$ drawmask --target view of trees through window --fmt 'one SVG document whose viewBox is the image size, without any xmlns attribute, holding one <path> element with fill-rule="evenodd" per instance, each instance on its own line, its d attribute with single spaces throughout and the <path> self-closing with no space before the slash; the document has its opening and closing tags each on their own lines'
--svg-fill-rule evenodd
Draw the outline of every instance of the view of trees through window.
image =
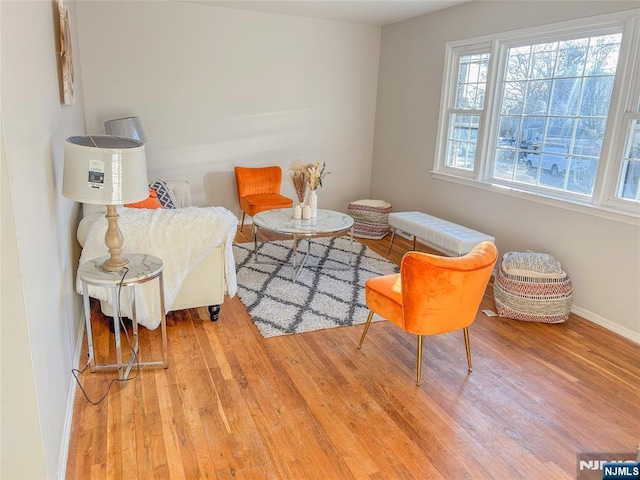
<svg viewBox="0 0 640 480">
<path fill-rule="evenodd" d="M 493 178 L 505 181 L 532 185 L 592 196 L 611 99 L 622 35 L 621 33 L 514 47 L 508 48 L 501 87 L 497 134 L 493 156 Z"/>
</svg>

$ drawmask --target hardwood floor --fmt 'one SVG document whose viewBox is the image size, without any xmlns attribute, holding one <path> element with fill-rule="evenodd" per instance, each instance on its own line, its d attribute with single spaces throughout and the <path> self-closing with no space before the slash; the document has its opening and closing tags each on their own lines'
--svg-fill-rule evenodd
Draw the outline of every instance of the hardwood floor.
<svg viewBox="0 0 640 480">
<path fill-rule="evenodd" d="M 263 339 L 237 297 L 225 300 L 218 323 L 209 322 L 207 308 L 178 311 L 169 315 L 169 369 L 142 369 L 135 380 L 113 386 L 103 403 L 93 407 L 79 390 L 76 396 L 67 470 L 67 479 L 201 479 L 412 479 L 563 479 L 576 477 L 578 452 L 633 452 L 638 446 L 640 427 L 640 346 L 574 315 L 565 324 L 545 325 L 479 315 L 470 329 L 474 371 L 468 375 L 462 331 L 425 338 L 421 387 L 414 386 L 416 338 L 385 322 L 373 323 L 361 351 L 356 346 L 362 331 L 362 325 Z M 97 356 L 114 355 L 113 336 L 97 308 L 93 318 Z M 91 399 L 102 396 L 114 372 L 84 373 L 80 378 Z M 160 356 L 160 332 L 141 329 L 141 355 Z M 399 238 L 388 258 L 397 263 L 411 243 Z M 386 257 L 389 240 L 362 241 Z M 490 286 L 481 308 L 495 309 Z M 240 232 L 236 241 L 247 241 Z"/>
</svg>

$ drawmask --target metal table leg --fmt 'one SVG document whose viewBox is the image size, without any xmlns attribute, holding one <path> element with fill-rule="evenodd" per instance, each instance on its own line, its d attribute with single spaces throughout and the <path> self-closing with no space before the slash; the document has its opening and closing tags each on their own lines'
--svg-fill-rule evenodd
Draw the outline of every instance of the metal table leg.
<svg viewBox="0 0 640 480">
<path fill-rule="evenodd" d="M 298 236 L 294 234 L 293 237 L 293 249 L 292 264 L 293 276 L 292 280 L 295 284 L 304 266 L 306 261 L 309 256 L 310 252 L 311 239 L 306 238 L 307 244 L 307 250 L 299 265 L 297 267 L 296 264 L 297 250 Z"/>
<path fill-rule="evenodd" d="M 354 240 L 354 228 L 352 225 L 352 227 L 350 230 L 350 245 L 349 260 L 348 264 L 350 268 L 352 265 L 353 246 Z"/>
<path fill-rule="evenodd" d="M 85 323 L 87 335 L 88 351 L 90 367 L 92 372 L 96 372 L 96 364 L 94 354 L 94 350 L 92 333 L 91 314 L 90 301 L 88 293 L 88 287 L 86 283 L 82 281 L 83 299 L 84 313 L 85 319 Z"/>
<path fill-rule="evenodd" d="M 135 294 L 135 285 L 130 286 L 130 296 L 132 312 L 132 328 L 134 341 L 133 342 L 131 355 L 127 363 L 126 368 L 122 377 L 123 379 L 127 379 L 130 373 L 133 366 L 135 362 L 140 360 L 136 357 L 138 357 L 139 351 L 139 343 L 138 328 L 136 307 Z"/>
<path fill-rule="evenodd" d="M 163 344 L 163 356 L 164 368 L 169 368 L 168 359 L 168 344 L 167 333 L 166 316 L 164 294 L 164 284 L 163 275 L 162 271 L 158 278 L 160 289 L 161 315 L 162 315 L 161 320 L 162 346 Z"/>
<path fill-rule="evenodd" d="M 120 329 L 121 323 L 121 319 L 120 315 L 121 313 L 119 297 L 118 292 L 118 288 L 117 286 L 113 288 L 114 293 L 113 296 L 114 300 L 113 309 L 114 310 L 113 314 L 114 330 L 116 349 L 116 362 L 118 373 L 119 378 L 123 378 L 123 373 L 122 369 L 123 367 L 121 346 Z"/>
</svg>

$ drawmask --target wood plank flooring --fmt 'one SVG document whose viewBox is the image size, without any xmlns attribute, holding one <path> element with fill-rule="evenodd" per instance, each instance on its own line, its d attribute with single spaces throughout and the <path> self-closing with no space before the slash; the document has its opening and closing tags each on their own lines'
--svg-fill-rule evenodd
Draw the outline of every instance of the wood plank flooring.
<svg viewBox="0 0 640 480">
<path fill-rule="evenodd" d="M 142 369 L 134 380 L 113 386 L 102 404 L 92 406 L 79 390 L 76 396 L 66 479 L 464 479 L 576 479 L 578 452 L 635 452 L 640 438 L 640 346 L 578 317 L 559 325 L 545 325 L 479 315 L 470 330 L 474 372 L 467 374 L 462 331 L 425 338 L 422 386 L 414 386 L 416 338 L 385 322 L 373 323 L 361 351 L 356 348 L 363 326 L 348 327 L 263 339 L 238 298 L 225 299 L 218 323 L 209 321 L 206 307 L 169 314 L 169 369 Z M 93 316 L 96 351 L 102 360 L 114 355 L 113 335 L 96 307 Z M 80 378 L 90 398 L 97 399 L 104 393 L 115 372 L 85 372 Z M 389 256 L 387 239 L 363 242 L 397 264 L 411 242 L 398 238 Z M 160 331 L 149 331 L 141 329 L 141 358 L 160 357 Z M 481 308 L 494 309 L 491 286 Z M 249 241 L 241 232 L 235 241 Z"/>
</svg>

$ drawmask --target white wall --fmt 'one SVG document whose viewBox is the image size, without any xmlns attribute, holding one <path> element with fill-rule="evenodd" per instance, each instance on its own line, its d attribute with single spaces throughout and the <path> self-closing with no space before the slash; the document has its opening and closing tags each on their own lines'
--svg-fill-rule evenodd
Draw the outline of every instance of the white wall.
<svg viewBox="0 0 640 480">
<path fill-rule="evenodd" d="M 80 300 L 73 287 L 78 251 L 75 235 L 77 223 L 77 206 L 60 195 L 64 139 L 70 135 L 83 133 L 82 104 L 65 108 L 60 101 L 57 58 L 56 3 L 49 1 L 20 2 L 2 1 L 0 5 L 1 29 L 1 95 L 0 100 L 3 130 L 2 163 L 2 315 L 1 336 L 2 372 L 1 479 L 28 479 L 55 478 L 64 467 L 68 424 L 73 391 L 71 370 L 76 360 L 76 340 L 81 318 Z M 74 4 L 68 1 L 73 21 Z"/>
<path fill-rule="evenodd" d="M 380 27 L 230 9 L 180 2 L 82 2 L 78 4 L 79 32 L 84 79 L 86 120 L 88 132 L 103 132 L 103 120 L 131 114 L 140 115 L 147 134 L 148 169 L 151 177 L 191 180 L 196 205 L 223 205 L 240 216 L 233 172 L 233 166 L 281 165 L 285 173 L 294 157 L 309 162 L 326 161 L 330 174 L 319 196 L 321 207 L 345 210 L 349 202 L 369 195 L 380 36 Z M 296 198 L 285 178 L 283 193 Z"/>
<path fill-rule="evenodd" d="M 640 342 L 640 229 L 635 226 L 436 179 L 429 173 L 433 166 L 445 47 L 448 41 L 624 9 L 637 8 L 637 2 L 624 3 L 597 1 L 573 2 L 500 2 L 480 1 L 466 4 L 403 22 L 383 27 L 372 181 L 372 196 L 391 202 L 395 211 L 421 210 L 494 235 L 501 252 L 530 250 L 553 253 L 559 260 L 574 282 L 574 306 L 577 313 Z"/>
<path fill-rule="evenodd" d="M 6 159 L 3 148 L 1 152 L 2 170 L 0 174 L 2 178 L 1 221 L 1 266 L 2 300 L 0 304 L 0 318 L 2 318 L 0 341 L 0 360 L 2 383 L 2 390 L 0 398 L 0 418 L 2 418 L 2 435 L 0 476 L 10 475 L 14 476 L 19 472 L 34 478 L 41 478 L 45 471 L 43 446 L 41 442 L 41 433 L 37 408 L 33 368 L 31 357 L 27 322 L 18 256 L 19 252 L 17 242 Z M 28 454 L 29 462 L 25 461 Z"/>
</svg>

